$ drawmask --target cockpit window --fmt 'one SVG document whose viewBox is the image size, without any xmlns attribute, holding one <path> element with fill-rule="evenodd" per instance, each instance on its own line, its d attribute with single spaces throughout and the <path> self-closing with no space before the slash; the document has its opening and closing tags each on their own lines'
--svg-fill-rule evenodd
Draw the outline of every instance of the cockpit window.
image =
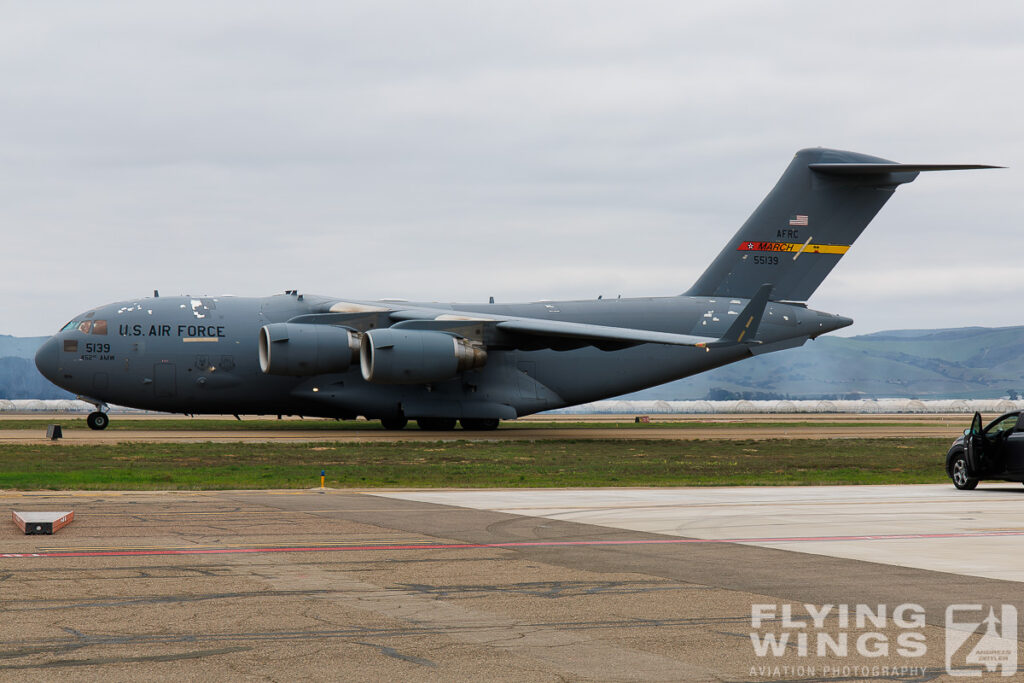
<svg viewBox="0 0 1024 683">
<path fill-rule="evenodd" d="M 87 320 L 80 323 L 78 327 L 79 331 L 89 335 L 93 322 L 91 320 Z"/>
<path fill-rule="evenodd" d="M 65 325 L 60 331 L 62 332 L 74 329 L 78 326 L 78 321 L 72 320 Z"/>
<path fill-rule="evenodd" d="M 92 332 L 90 332 L 94 335 L 107 335 L 107 320 L 95 320 L 93 323 Z"/>
</svg>

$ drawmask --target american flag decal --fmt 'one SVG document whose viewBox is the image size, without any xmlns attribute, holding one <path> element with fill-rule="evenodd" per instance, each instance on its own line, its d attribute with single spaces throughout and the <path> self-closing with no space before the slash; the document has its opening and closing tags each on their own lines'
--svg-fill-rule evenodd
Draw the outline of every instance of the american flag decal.
<svg viewBox="0 0 1024 683">
<path fill-rule="evenodd" d="M 789 221 L 789 226 L 808 226 L 808 215 L 793 215 Z"/>
</svg>

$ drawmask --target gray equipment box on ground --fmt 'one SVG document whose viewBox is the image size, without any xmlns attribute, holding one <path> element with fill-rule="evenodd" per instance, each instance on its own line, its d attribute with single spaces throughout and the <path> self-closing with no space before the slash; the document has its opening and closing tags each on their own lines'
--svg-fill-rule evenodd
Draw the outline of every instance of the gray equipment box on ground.
<svg viewBox="0 0 1024 683">
<path fill-rule="evenodd" d="M 32 512 L 26 512 L 12 511 L 12 518 L 14 522 L 26 535 L 37 534 L 51 534 L 67 525 L 73 521 L 74 511 L 66 511 L 52 512 L 48 511 Z"/>
</svg>

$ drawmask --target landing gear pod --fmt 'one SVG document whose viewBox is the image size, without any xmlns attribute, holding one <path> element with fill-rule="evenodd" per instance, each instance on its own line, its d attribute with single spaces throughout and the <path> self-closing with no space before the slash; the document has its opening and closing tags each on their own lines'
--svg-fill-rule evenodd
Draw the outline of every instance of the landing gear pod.
<svg viewBox="0 0 1024 683">
<path fill-rule="evenodd" d="M 259 359 L 262 372 L 271 375 L 304 376 L 346 371 L 359 357 L 359 336 L 357 332 L 344 328 L 328 325 L 293 323 L 274 323 L 261 328 L 259 334 Z"/>
<path fill-rule="evenodd" d="M 360 352 L 360 363 L 363 378 L 369 382 L 380 384 L 425 384 L 451 379 L 464 371 L 481 367 L 486 363 L 487 355 L 485 350 L 469 341 L 444 332 L 424 330 L 411 330 L 387 328 L 368 331 L 362 338 Z"/>
</svg>

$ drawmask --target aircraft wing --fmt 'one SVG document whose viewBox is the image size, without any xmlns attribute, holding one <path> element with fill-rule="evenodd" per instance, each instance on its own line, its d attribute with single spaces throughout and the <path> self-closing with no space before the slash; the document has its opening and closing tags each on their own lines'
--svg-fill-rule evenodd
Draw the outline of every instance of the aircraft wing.
<svg viewBox="0 0 1024 683">
<path fill-rule="evenodd" d="M 544 337 L 553 337 L 627 343 L 652 343 L 679 346 L 706 347 L 718 341 L 713 337 L 706 337 L 590 324 L 528 318 L 514 318 L 497 322 L 495 326 L 501 331 Z"/>
<path fill-rule="evenodd" d="M 332 313 L 306 314 L 290 319 L 289 323 L 332 325 L 363 331 L 377 327 L 386 327 L 391 320 L 393 328 L 444 331 L 501 346 L 519 346 L 514 342 L 517 337 L 530 340 L 523 346 L 531 348 L 575 348 L 588 345 L 619 348 L 648 343 L 709 348 L 740 343 L 740 338 L 688 335 L 648 330 L 533 318 L 503 316 L 420 307 L 377 312 L 372 315 L 384 317 L 386 322 L 367 325 L 368 317 L 362 313 Z"/>
<path fill-rule="evenodd" d="M 496 344 L 516 346 L 514 338 L 521 336 L 531 339 L 527 346 L 533 348 L 575 348 L 588 345 L 625 347 L 645 343 L 653 343 L 679 346 L 708 347 L 718 345 L 721 340 L 716 338 L 610 326 L 533 318 L 484 316 L 476 314 L 460 314 L 449 311 L 437 317 L 430 317 L 429 312 L 421 309 L 394 311 L 390 317 L 400 320 L 392 326 L 398 329 L 417 329 L 447 331 L 461 335 L 466 328 L 487 329 L 490 334 L 482 335 L 497 340 Z"/>
<path fill-rule="evenodd" d="M 390 312 L 390 317 L 399 321 L 394 327 L 409 329 L 447 329 L 482 324 L 498 331 L 515 335 L 527 335 L 544 345 L 543 339 L 572 340 L 598 345 L 603 343 L 621 344 L 627 346 L 646 343 L 703 348 L 707 349 L 738 344 L 760 344 L 754 338 L 772 289 L 771 284 L 764 284 L 721 338 L 640 329 L 534 318 L 494 316 L 468 312 L 438 311 L 434 316 L 422 309 L 410 309 Z"/>
<path fill-rule="evenodd" d="M 568 349 L 591 345 L 601 348 L 622 348 L 646 343 L 709 349 L 724 346 L 761 344 L 754 338 L 774 287 L 764 283 L 721 337 L 705 336 L 528 317 L 506 316 L 417 305 L 407 307 L 386 302 L 375 305 L 344 303 L 333 305 L 329 312 L 299 316 L 288 321 L 294 323 L 325 324 L 343 326 L 361 330 L 390 326 L 397 328 L 443 331 L 481 341 L 490 345 L 535 349 L 542 348 Z"/>
</svg>

